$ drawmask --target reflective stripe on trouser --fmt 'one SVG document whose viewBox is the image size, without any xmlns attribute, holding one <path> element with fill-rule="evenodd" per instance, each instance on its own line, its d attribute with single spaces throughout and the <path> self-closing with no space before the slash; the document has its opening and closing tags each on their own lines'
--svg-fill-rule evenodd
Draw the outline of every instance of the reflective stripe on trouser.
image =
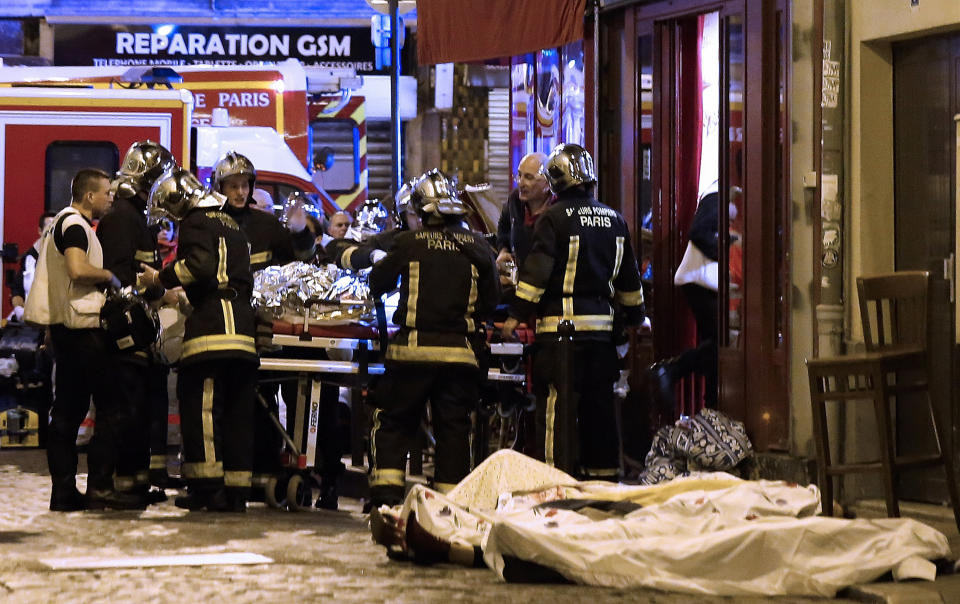
<svg viewBox="0 0 960 604">
<path fill-rule="evenodd" d="M 149 470 L 167 471 L 168 428 L 170 413 L 170 401 L 168 386 L 169 369 L 162 365 L 153 365 L 148 368 L 148 386 L 146 395 L 148 403 L 150 457 L 149 464 Z"/>
<path fill-rule="evenodd" d="M 374 414 L 371 432 L 371 457 L 373 461 L 370 477 L 370 486 L 402 485 L 408 450 L 414 445 L 413 437 L 419 434 L 420 421 L 426 404 L 430 401 L 436 446 L 434 479 L 437 484 L 456 484 L 469 472 L 469 452 L 470 412 L 475 408 L 478 398 L 478 378 L 476 369 L 453 365 L 417 366 L 415 371 L 398 364 L 388 364 L 387 369 L 377 388 L 376 397 L 378 408 Z"/>
<path fill-rule="evenodd" d="M 178 387 L 181 406 L 181 425 L 184 459 L 183 474 L 189 483 L 199 486 L 214 486 L 223 484 L 246 491 L 251 483 L 252 451 L 250 446 L 253 421 L 252 407 L 257 375 L 254 362 L 223 359 L 186 365 L 180 369 Z"/>
<path fill-rule="evenodd" d="M 613 478 L 616 472 L 609 472 L 619 467 L 619 439 L 615 416 L 613 388 L 618 367 L 615 349 L 610 343 L 591 341 L 574 342 L 571 401 L 564 401 L 558 392 L 559 379 L 564 368 L 558 368 L 559 342 L 543 342 L 536 354 L 533 364 L 533 380 L 537 401 L 537 450 L 543 453 L 543 460 L 574 476 L 583 476 L 590 467 L 592 476 L 599 477 L 602 472 Z"/>
</svg>

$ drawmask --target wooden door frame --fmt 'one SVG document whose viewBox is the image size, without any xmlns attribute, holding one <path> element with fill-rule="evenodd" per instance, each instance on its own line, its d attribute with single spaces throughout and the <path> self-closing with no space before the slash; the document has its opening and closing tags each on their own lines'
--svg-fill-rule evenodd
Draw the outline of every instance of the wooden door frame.
<svg viewBox="0 0 960 604">
<path fill-rule="evenodd" d="M 674 224 L 675 143 L 676 97 L 671 85 L 665 86 L 664 74 L 675 73 L 677 58 L 672 34 L 666 29 L 675 19 L 742 5 L 745 85 L 743 117 L 744 215 L 744 282 L 742 347 L 734 352 L 735 360 L 726 359 L 719 368 L 720 380 L 737 387 L 721 391 L 721 409 L 745 423 L 756 450 L 786 450 L 789 446 L 790 423 L 789 378 L 789 284 L 789 198 L 783 195 L 789 188 L 789 141 L 785 139 L 781 154 L 777 155 L 778 132 L 789 124 L 789 106 L 778 112 L 778 74 L 789 84 L 785 63 L 789 55 L 789 27 L 779 57 L 777 51 L 777 12 L 789 26 L 789 6 L 785 0 L 667 0 L 653 4 L 622 6 L 601 14 L 601 25 L 621 11 L 617 27 L 626 30 L 632 20 L 634 55 L 622 59 L 631 61 L 636 79 L 635 43 L 642 30 L 653 24 L 654 52 L 652 203 L 654 208 L 654 267 L 677 267 L 682 255 L 682 235 L 670 226 Z M 654 270 L 655 305 L 649 310 L 654 324 L 654 349 L 658 357 L 680 352 L 673 347 L 670 330 L 655 328 L 659 325 L 671 325 L 672 309 L 684 299 L 672 284 L 672 271 Z M 638 149 L 639 129 L 634 121 L 632 132 L 622 132 L 604 146 L 607 162 L 615 157 L 630 158 L 613 150 L 619 144 L 623 150 Z M 638 197 L 636 179 L 629 177 L 617 186 L 625 203 Z M 632 103 L 635 115 L 639 106 L 639 86 L 634 82 L 630 101 L 624 97 L 628 90 L 621 90 L 621 100 Z M 730 362 L 750 369 L 750 389 L 742 387 L 744 377 L 730 367 Z M 786 259 L 778 264 L 776 237 L 785 237 L 781 245 Z M 784 338 L 777 341 L 778 303 Z M 778 299 L 776 278 L 783 279 L 786 274 Z M 634 174 L 639 170 L 637 153 L 633 153 Z M 621 115 L 618 128 L 628 127 Z M 777 179 L 777 169 L 784 176 L 780 183 Z M 620 74 L 630 74 L 625 66 Z"/>
</svg>

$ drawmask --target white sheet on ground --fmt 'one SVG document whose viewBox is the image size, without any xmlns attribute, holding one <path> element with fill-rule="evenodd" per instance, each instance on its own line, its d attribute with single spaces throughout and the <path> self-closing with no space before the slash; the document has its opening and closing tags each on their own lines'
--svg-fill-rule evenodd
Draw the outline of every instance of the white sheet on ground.
<svg viewBox="0 0 960 604">
<path fill-rule="evenodd" d="M 641 586 L 695 594 L 736 595 L 744 594 L 832 596 L 844 586 L 868 582 L 891 570 L 899 578 L 930 578 L 932 565 L 927 560 L 950 555 L 946 537 L 934 529 L 910 519 L 850 520 L 820 517 L 819 490 L 776 481 L 745 481 L 724 473 L 701 474 L 651 486 L 630 486 L 599 482 L 578 482 L 564 473 L 513 451 L 501 451 L 490 457 L 446 496 L 419 485 L 410 491 L 400 514 L 404 520 L 411 511 L 426 531 L 446 541 L 482 547 L 486 564 L 503 576 L 504 556 L 512 556 L 551 568 L 576 583 L 620 587 Z M 540 503 L 560 499 L 586 499 L 635 502 L 644 506 L 628 514 L 595 520 L 579 512 L 536 506 Z"/>
</svg>

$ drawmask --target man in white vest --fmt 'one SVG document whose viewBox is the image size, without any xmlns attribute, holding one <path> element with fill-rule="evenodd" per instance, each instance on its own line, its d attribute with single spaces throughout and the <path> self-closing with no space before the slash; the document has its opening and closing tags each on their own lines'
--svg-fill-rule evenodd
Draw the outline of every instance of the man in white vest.
<svg viewBox="0 0 960 604">
<path fill-rule="evenodd" d="M 104 395 L 109 386 L 108 341 L 100 325 L 99 313 L 105 299 L 102 286 L 109 284 L 118 287 L 119 282 L 114 274 L 102 268 L 102 250 L 91 223 L 111 207 L 113 200 L 110 177 L 100 170 L 83 169 L 76 174 L 71 185 L 72 203 L 55 217 L 54 224 L 43 235 L 33 286 L 25 303 L 24 319 L 31 323 L 49 326 L 57 366 L 55 399 L 51 408 L 47 447 L 48 464 L 52 480 L 50 510 L 69 511 L 91 508 L 131 509 L 145 507 L 138 497 L 113 491 L 113 473 L 116 462 L 117 440 L 124 433 L 123 415 L 110 407 L 110 397 Z M 86 500 L 76 489 L 77 453 L 75 441 L 79 427 L 86 414 L 92 395 L 97 409 L 96 434 L 88 450 L 89 477 Z"/>
</svg>

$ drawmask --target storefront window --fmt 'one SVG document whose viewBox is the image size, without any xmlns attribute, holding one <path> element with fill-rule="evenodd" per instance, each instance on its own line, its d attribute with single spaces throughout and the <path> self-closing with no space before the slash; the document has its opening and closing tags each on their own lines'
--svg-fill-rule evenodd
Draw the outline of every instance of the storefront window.
<svg viewBox="0 0 960 604">
<path fill-rule="evenodd" d="M 564 46 L 562 50 L 562 130 L 561 137 L 564 142 L 573 143 L 583 146 L 585 142 L 584 138 L 585 124 L 585 96 L 583 43 L 578 41 Z"/>
<path fill-rule="evenodd" d="M 534 55 L 530 54 L 511 58 L 511 133 L 510 137 L 511 153 L 511 167 L 516 167 L 519 163 L 521 158 L 534 150 L 534 132 L 533 123 L 535 111 L 533 106 L 534 98 L 534 80 L 535 68 Z"/>
</svg>

